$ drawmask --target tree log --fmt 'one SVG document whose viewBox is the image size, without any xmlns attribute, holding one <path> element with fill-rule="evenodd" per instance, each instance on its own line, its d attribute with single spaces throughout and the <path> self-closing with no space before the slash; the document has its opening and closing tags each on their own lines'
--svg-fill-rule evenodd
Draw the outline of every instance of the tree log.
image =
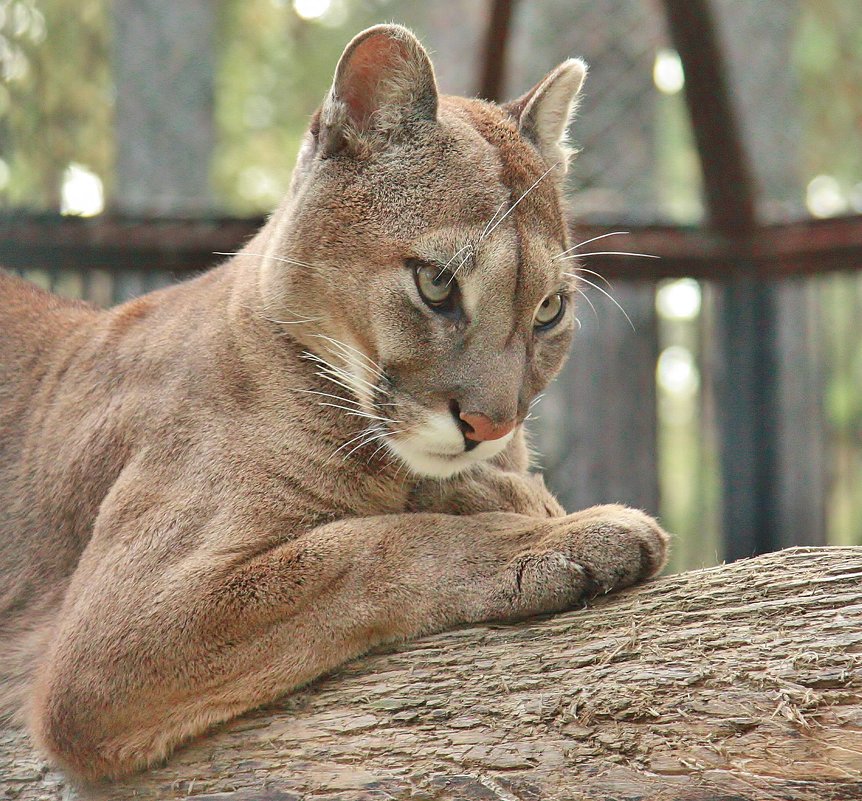
<svg viewBox="0 0 862 801">
<path fill-rule="evenodd" d="M 862 548 L 794 548 L 728 565 L 665 577 L 621 594 L 594 599 L 589 608 L 517 625 L 485 625 L 453 631 L 366 656 L 274 705 L 222 726 L 177 752 L 168 762 L 128 781 L 94 788 L 75 788 L 31 750 L 23 733 L 0 731 L 0 799 L 195 799 L 199 801 L 402 801 L 516 801 L 604 799 L 810 801 L 862 799 Z"/>
</svg>

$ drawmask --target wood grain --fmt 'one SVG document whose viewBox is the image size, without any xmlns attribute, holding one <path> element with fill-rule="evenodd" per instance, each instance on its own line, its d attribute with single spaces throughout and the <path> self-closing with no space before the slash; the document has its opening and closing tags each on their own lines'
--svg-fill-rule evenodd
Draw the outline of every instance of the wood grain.
<svg viewBox="0 0 862 801">
<path fill-rule="evenodd" d="M 482 626 L 446 633 L 363 658 L 272 707 L 240 718 L 179 751 L 169 762 L 129 782 L 76 790 L 31 751 L 22 733 L 0 731 L 0 798 L 53 801 L 194 798 L 198 801 L 392 801 L 516 801 L 600 799 L 810 801 L 862 799 L 862 548 L 796 548 L 733 564 L 666 577 L 623 594 L 596 599 L 589 608 L 515 626 Z"/>
</svg>

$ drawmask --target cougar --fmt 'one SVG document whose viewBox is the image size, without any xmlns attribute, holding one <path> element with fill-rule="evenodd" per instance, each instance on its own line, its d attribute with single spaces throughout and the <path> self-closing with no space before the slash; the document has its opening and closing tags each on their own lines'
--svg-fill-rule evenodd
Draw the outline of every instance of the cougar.
<svg viewBox="0 0 862 801">
<path fill-rule="evenodd" d="M 573 334 L 575 277 L 562 257 L 571 245 L 562 209 L 561 183 L 570 153 L 565 136 L 587 68 L 579 59 L 562 63 L 522 97 L 505 105 L 439 94 L 429 56 L 411 32 L 394 24 L 360 32 L 343 51 L 329 91 L 304 137 L 287 197 L 243 249 L 208 273 L 106 310 L 57 298 L 9 275 L 0 276 L 0 705 L 60 767 L 86 780 L 123 775 L 164 758 L 181 742 L 305 683 L 377 644 L 487 620 L 509 621 L 570 608 L 590 597 L 652 576 L 663 566 L 669 537 L 650 516 L 612 504 L 568 515 L 533 472 L 522 426 L 531 402 L 561 368 Z"/>
</svg>

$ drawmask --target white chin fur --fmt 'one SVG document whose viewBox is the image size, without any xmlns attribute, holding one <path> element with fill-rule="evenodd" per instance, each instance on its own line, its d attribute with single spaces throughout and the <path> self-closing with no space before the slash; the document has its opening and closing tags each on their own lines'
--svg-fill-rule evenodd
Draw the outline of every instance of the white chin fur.
<svg viewBox="0 0 862 801">
<path fill-rule="evenodd" d="M 494 457 L 504 449 L 514 434 L 514 430 L 498 440 L 482 442 L 468 452 L 464 450 L 463 435 L 450 416 L 445 414 L 434 414 L 429 416 L 428 420 L 408 437 L 398 439 L 386 438 L 386 444 L 414 473 L 422 476 L 445 479 L 461 472 L 476 464 Z"/>
</svg>

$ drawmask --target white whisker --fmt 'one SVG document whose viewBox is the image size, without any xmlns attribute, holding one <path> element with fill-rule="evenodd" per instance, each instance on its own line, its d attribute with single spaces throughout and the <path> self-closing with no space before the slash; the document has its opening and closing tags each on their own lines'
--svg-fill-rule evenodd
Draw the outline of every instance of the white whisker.
<svg viewBox="0 0 862 801">
<path fill-rule="evenodd" d="M 342 459 L 343 461 L 345 460 L 356 451 L 366 446 L 379 439 L 384 438 L 398 432 L 383 431 L 367 438 L 361 442 L 344 455 Z"/>
<path fill-rule="evenodd" d="M 268 316 L 267 313 L 273 304 L 265 304 L 262 310 L 249 304 L 243 304 L 242 307 L 253 314 L 268 322 L 278 325 L 287 325 L 317 322 L 323 319 L 322 317 L 308 317 L 300 314 L 289 308 L 283 307 L 278 310 L 281 312 L 286 312 L 293 315 L 297 319 L 287 320 L 283 320 Z"/>
<path fill-rule="evenodd" d="M 376 433 L 380 430 L 380 426 L 374 426 L 372 427 L 363 429 L 360 433 L 344 443 L 335 450 L 326 460 L 327 463 L 342 450 L 348 447 L 353 443 L 363 439 L 370 434 Z"/>
<path fill-rule="evenodd" d="M 471 250 L 473 246 L 472 242 L 468 244 L 457 250 L 453 255 L 441 269 L 441 273 L 447 269 L 448 267 L 460 254 L 466 250 Z"/>
<path fill-rule="evenodd" d="M 358 389 L 359 385 L 363 385 L 368 388 L 371 392 L 379 392 L 385 395 L 387 394 L 383 389 L 373 384 L 365 379 L 348 372 L 342 368 L 336 366 L 319 356 L 308 351 L 302 353 L 303 358 L 313 361 L 322 366 L 324 370 L 346 381 L 350 384 L 357 383 L 350 387 L 345 387 L 358 394 L 361 394 Z"/>
<path fill-rule="evenodd" d="M 449 283 L 451 283 L 456 277 L 458 273 L 471 257 L 473 252 L 471 250 L 462 260 L 456 269 L 452 273 Z"/>
<path fill-rule="evenodd" d="M 332 364 L 322 357 L 309 351 L 303 351 L 301 355 L 303 359 L 311 361 L 324 368 L 329 370 L 342 377 L 347 378 L 349 377 L 342 368 Z"/>
<path fill-rule="evenodd" d="M 467 255 L 462 260 L 456 269 L 452 273 L 451 277 L 447 283 L 447 288 L 455 278 L 458 272 L 473 255 L 473 243 L 469 243 L 458 250 L 441 269 L 438 278 L 448 267 L 462 252 L 467 251 Z"/>
<path fill-rule="evenodd" d="M 388 432 L 390 435 L 410 433 L 421 426 L 419 422 L 398 430 Z M 387 446 L 385 437 L 382 442 L 372 454 L 370 458 L 372 458 L 383 448 Z M 390 458 L 394 459 L 398 457 L 390 451 Z"/>
<path fill-rule="evenodd" d="M 313 335 L 330 343 L 341 350 L 342 354 L 347 353 L 352 353 L 359 357 L 370 365 L 372 372 L 381 378 L 385 377 L 381 366 L 360 350 L 348 344 L 329 336 L 322 334 Z M 370 368 L 362 365 L 365 370 Z M 344 358 L 343 354 L 340 358 Z"/>
<path fill-rule="evenodd" d="M 348 381 L 354 381 L 364 386 L 373 393 L 379 392 L 384 395 L 388 394 L 385 390 L 381 388 L 361 377 L 353 374 L 343 369 L 334 368 L 337 374 L 341 376 Z"/>
<path fill-rule="evenodd" d="M 340 402 L 354 404 L 361 409 L 362 407 L 358 401 L 329 393 L 321 392 L 316 390 L 296 389 L 296 392 L 307 394 L 312 394 L 340 401 Z"/>
<path fill-rule="evenodd" d="M 551 173 L 559 164 L 555 163 L 544 172 L 518 199 L 515 203 L 511 205 L 505 213 L 484 235 L 480 237 L 480 240 L 490 236 L 503 221 L 510 215 L 523 199 L 529 195 L 547 175 Z"/>
<path fill-rule="evenodd" d="M 393 425 L 397 425 L 402 423 L 402 421 L 387 417 L 370 414 L 366 412 L 349 411 L 346 416 L 362 417 L 368 419 L 374 420 Z"/>
<path fill-rule="evenodd" d="M 640 257 L 654 259 L 660 259 L 661 257 L 656 255 L 630 252 L 616 251 L 600 251 L 596 252 L 577 253 L 562 257 L 562 260 L 574 259 L 588 256 L 609 255 Z"/>
<path fill-rule="evenodd" d="M 289 258 L 276 256 L 271 254 L 257 253 L 245 251 L 233 252 L 220 252 L 214 251 L 212 255 L 231 256 L 243 256 L 263 258 L 312 269 L 321 269 L 315 265 Z"/>
<path fill-rule="evenodd" d="M 587 268 L 581 267 L 571 268 L 578 272 L 582 272 L 593 275 L 599 279 L 607 285 L 609 289 L 613 290 L 613 287 L 609 280 L 596 271 Z"/>
<path fill-rule="evenodd" d="M 626 235 L 630 233 L 627 231 L 616 231 L 604 234 L 603 234 L 581 242 L 557 254 L 552 258 L 555 260 L 583 246 L 608 237 L 619 235 Z"/>
<path fill-rule="evenodd" d="M 598 313 L 594 305 L 591 300 L 585 292 L 578 287 L 574 287 L 575 291 L 582 296 L 594 312 L 596 319 L 598 319 Z"/>
<path fill-rule="evenodd" d="M 361 395 L 356 386 L 351 386 L 340 381 L 331 374 L 319 371 L 314 374 L 341 387 L 354 394 Z"/>
<path fill-rule="evenodd" d="M 502 201 L 486 224 L 479 238 L 480 242 L 488 233 L 490 228 L 493 224 L 501 210 L 506 206 L 507 200 Z"/>
<path fill-rule="evenodd" d="M 316 362 L 332 372 L 349 383 L 356 382 L 360 385 L 363 385 L 373 392 L 379 392 L 384 395 L 388 394 L 384 389 L 359 376 L 355 375 L 346 369 L 332 364 L 318 355 L 305 351 L 303 356 Z"/>
<path fill-rule="evenodd" d="M 581 276 L 570 274 L 566 274 L 586 283 L 600 292 L 604 295 L 622 312 L 632 329 L 636 333 L 636 329 L 630 317 L 616 299 L 608 292 L 598 285 Z"/>
<path fill-rule="evenodd" d="M 318 405 L 344 410 L 350 416 L 354 416 L 395 424 L 401 423 L 401 422 L 390 418 L 371 414 L 366 412 L 363 410 L 358 410 L 332 403 L 326 402 L 320 402 Z"/>
<path fill-rule="evenodd" d="M 376 449 L 373 451 L 368 460 L 369 463 L 374 459 L 381 450 L 386 448 L 387 444 L 386 439 L 382 438 Z M 389 455 L 391 459 L 393 456 L 390 451 Z"/>
<path fill-rule="evenodd" d="M 322 318 L 310 318 L 291 320 L 290 321 L 284 320 L 280 320 L 264 316 L 262 317 L 269 322 L 280 325 L 288 325 L 303 324 L 315 322 L 319 322 Z"/>
<path fill-rule="evenodd" d="M 393 477 L 393 483 L 401 473 L 402 470 L 404 470 L 404 476 L 403 476 L 400 487 L 403 488 L 410 476 L 409 470 L 405 470 L 407 466 L 406 462 L 402 460 L 399 460 L 399 464 Z"/>
</svg>

